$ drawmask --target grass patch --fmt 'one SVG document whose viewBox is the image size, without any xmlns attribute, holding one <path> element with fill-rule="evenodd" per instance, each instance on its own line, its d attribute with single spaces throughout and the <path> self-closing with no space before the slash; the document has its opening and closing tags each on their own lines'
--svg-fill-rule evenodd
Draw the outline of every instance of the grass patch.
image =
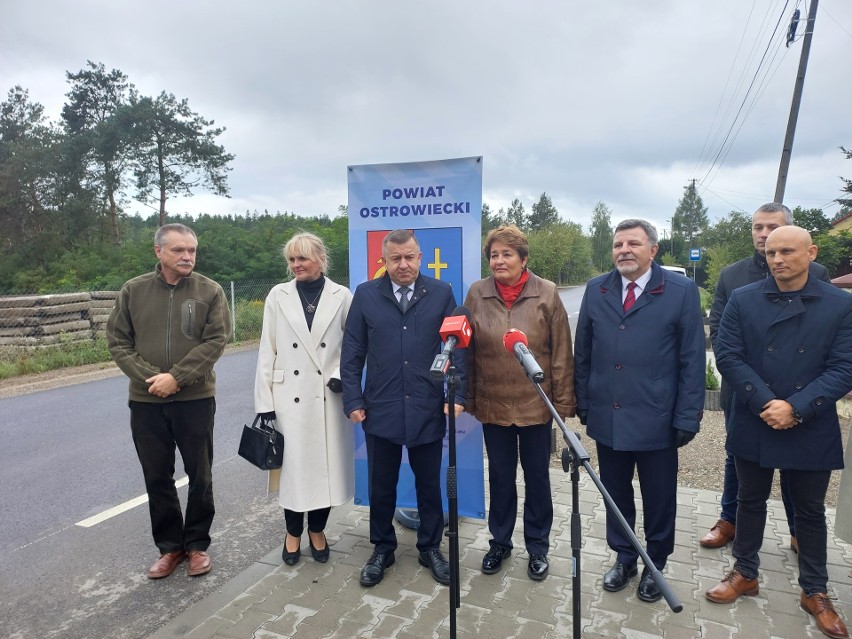
<svg viewBox="0 0 852 639">
<path fill-rule="evenodd" d="M 112 361 L 104 338 L 96 338 L 91 340 L 85 340 L 62 343 L 56 345 L 33 347 L 11 347 L 0 349 L 0 379 L 6 379 L 22 375 L 45 372 L 61 368 Z"/>
</svg>

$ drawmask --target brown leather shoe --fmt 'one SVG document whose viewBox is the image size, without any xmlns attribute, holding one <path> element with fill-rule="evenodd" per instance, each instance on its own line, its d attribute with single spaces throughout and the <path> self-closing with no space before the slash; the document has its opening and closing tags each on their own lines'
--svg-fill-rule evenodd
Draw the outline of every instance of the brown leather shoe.
<svg viewBox="0 0 852 639">
<path fill-rule="evenodd" d="M 740 595 L 751 596 L 756 596 L 759 592 L 758 579 L 747 579 L 741 574 L 737 568 L 734 568 L 720 583 L 706 591 L 705 595 L 707 599 L 715 603 L 733 603 Z"/>
<path fill-rule="evenodd" d="M 820 631 L 827 636 L 837 639 L 844 639 L 849 637 L 847 628 L 834 609 L 830 599 L 826 593 L 817 593 L 807 596 L 803 590 L 800 599 L 800 604 L 803 610 L 804 610 L 813 616 Z"/>
<path fill-rule="evenodd" d="M 734 539 L 735 535 L 735 526 L 731 523 L 720 518 L 707 534 L 699 540 L 699 544 L 703 547 L 710 548 L 719 548 L 724 546 Z"/>
<path fill-rule="evenodd" d="M 166 577 L 172 574 L 178 565 L 186 556 L 186 551 L 180 550 L 161 555 L 161 557 L 148 569 L 148 578 L 153 579 L 158 579 Z"/>
<path fill-rule="evenodd" d="M 798 542 L 796 537 L 795 536 L 791 536 L 790 541 L 790 547 L 792 551 L 796 554 L 798 554 L 799 550 Z"/>
<path fill-rule="evenodd" d="M 206 551 L 196 550 L 190 550 L 188 554 L 189 558 L 189 565 L 188 576 L 198 576 L 206 574 L 210 572 L 212 568 L 212 561 Z"/>
</svg>

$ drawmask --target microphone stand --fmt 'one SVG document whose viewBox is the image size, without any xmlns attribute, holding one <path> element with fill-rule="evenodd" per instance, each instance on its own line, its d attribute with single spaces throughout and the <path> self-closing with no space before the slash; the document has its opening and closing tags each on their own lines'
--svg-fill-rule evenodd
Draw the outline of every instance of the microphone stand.
<svg viewBox="0 0 852 639">
<path fill-rule="evenodd" d="M 581 549 L 581 527 L 579 507 L 579 465 L 583 466 L 603 497 L 611 513 L 615 515 L 623 531 L 648 568 L 655 582 L 672 611 L 679 613 L 684 608 L 662 574 L 656 567 L 644 549 L 612 498 L 589 463 L 589 455 L 577 437 L 566 425 L 541 387 L 540 383 L 531 380 L 562 432 L 564 440 L 569 446 L 562 451 L 562 460 L 563 470 L 570 473 L 572 484 L 571 540 L 573 562 L 572 585 L 573 636 L 577 639 L 581 638 L 581 573 L 580 569 Z"/>
<path fill-rule="evenodd" d="M 456 384 L 456 371 L 452 350 L 449 354 L 449 365 L 447 373 L 448 437 L 448 465 L 446 473 L 446 480 L 449 515 L 448 537 L 450 578 L 449 591 L 450 617 L 450 639 L 456 639 L 456 609 L 460 607 L 459 543 L 458 534 L 458 511 L 456 457 L 456 425 L 455 406 Z"/>
</svg>

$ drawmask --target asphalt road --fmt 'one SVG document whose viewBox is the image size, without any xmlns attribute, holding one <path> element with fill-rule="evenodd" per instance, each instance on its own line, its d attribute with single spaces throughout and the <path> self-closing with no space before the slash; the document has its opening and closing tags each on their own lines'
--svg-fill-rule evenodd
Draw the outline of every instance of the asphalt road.
<svg viewBox="0 0 852 639">
<path fill-rule="evenodd" d="M 185 565 L 167 580 L 147 580 L 146 569 L 160 554 L 151 539 L 147 503 L 137 505 L 86 528 L 77 524 L 144 495 L 144 484 L 129 432 L 126 379 L 122 376 L 0 400 L 0 585 L 0 636 L 19 638 L 144 637 L 196 601 L 222 585 L 278 545 L 283 534 L 283 514 L 275 501 L 265 497 L 265 475 L 235 455 L 242 424 L 253 416 L 252 397 L 256 350 L 225 355 L 217 365 L 218 389 L 214 452 L 214 482 L 217 510 L 212 530 L 214 571 L 204 577 L 188 578 Z M 178 457 L 176 478 L 184 477 Z M 185 500 L 185 486 L 178 491 Z"/>
<path fill-rule="evenodd" d="M 190 578 L 185 573 L 185 564 L 169 579 L 147 580 L 146 570 L 159 554 L 152 541 L 143 480 L 130 435 L 126 379 L 120 376 L 0 399 L 0 622 L 0 636 L 18 639 L 61 637 L 67 639 L 100 637 L 125 638 L 145 637 L 198 600 L 203 598 L 282 543 L 284 517 L 276 501 L 265 496 L 265 476 L 236 455 L 242 424 L 253 417 L 253 382 L 257 350 L 226 354 L 217 365 L 218 385 L 214 452 L 214 483 L 217 511 L 212 530 L 214 571 L 204 577 Z M 562 297 L 574 330 L 583 288 L 562 290 Z M 176 479 L 184 477 L 178 456 Z M 92 526 L 79 525 L 94 517 Z M 185 485 L 178 492 L 185 499 Z"/>
</svg>

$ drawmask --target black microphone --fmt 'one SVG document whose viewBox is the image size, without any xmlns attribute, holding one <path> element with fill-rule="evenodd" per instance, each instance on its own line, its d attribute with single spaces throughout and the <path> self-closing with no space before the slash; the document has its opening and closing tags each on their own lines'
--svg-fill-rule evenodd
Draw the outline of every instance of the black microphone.
<svg viewBox="0 0 852 639">
<path fill-rule="evenodd" d="M 471 313 L 466 306 L 458 306 L 454 310 L 452 315 L 445 318 L 439 331 L 441 337 L 445 342 L 444 349 L 434 359 L 429 375 L 435 379 L 443 379 L 449 369 L 451 358 L 451 353 L 457 348 L 466 348 L 470 342 L 472 336 Z"/>
<path fill-rule="evenodd" d="M 514 353 L 529 379 L 536 383 L 544 382 L 545 376 L 541 368 L 528 348 L 526 335 L 518 329 L 512 328 L 503 335 L 503 344 L 507 351 Z"/>
</svg>

